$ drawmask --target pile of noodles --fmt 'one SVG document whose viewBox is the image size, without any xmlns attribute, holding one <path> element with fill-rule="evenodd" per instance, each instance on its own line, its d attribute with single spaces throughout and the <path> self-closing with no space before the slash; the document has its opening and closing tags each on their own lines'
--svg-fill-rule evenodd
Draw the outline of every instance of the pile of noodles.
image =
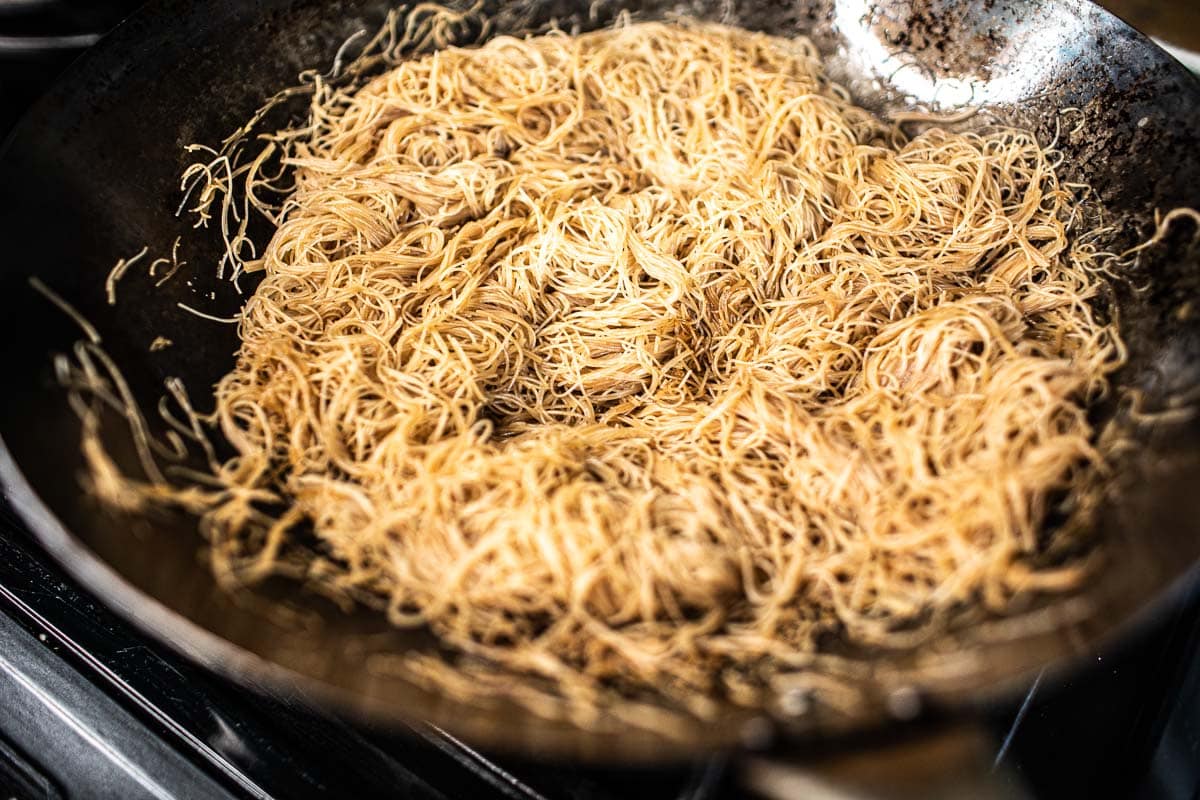
<svg viewBox="0 0 1200 800">
<path fill-rule="evenodd" d="M 476 49 L 450 48 L 401 64 L 354 91 L 319 94 L 309 125 L 275 141 L 295 182 L 268 246 L 244 268 L 263 275 L 240 316 L 237 366 L 216 385 L 214 421 L 236 454 L 187 487 L 154 482 L 145 493 L 198 510 L 219 578 L 235 586 L 283 573 L 342 600 L 377 605 L 397 627 L 428 627 L 459 660 L 408 658 L 405 668 L 467 698 L 526 684 L 499 676 L 521 675 L 567 703 L 583 722 L 611 696 L 653 695 L 702 714 L 713 696 L 761 704 L 790 670 L 814 664 L 831 646 L 906 647 L 927 639 L 964 608 L 1003 612 L 1033 593 L 1066 591 L 1082 579 L 1071 527 L 1046 524 L 1085 512 L 1103 463 L 1086 413 L 1124 357 L 1089 251 L 1071 247 L 1065 226 L 1075 206 L 1056 178 L 1052 156 L 1025 132 L 954 133 L 935 127 L 911 139 L 853 105 L 845 91 L 825 78 L 813 45 L 706 23 L 639 23 L 576 36 L 499 37 Z"/>
</svg>

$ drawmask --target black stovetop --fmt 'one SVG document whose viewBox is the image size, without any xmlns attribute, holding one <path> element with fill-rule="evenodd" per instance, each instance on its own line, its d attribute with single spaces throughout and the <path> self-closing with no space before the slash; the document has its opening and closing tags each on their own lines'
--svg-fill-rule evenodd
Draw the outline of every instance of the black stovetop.
<svg viewBox="0 0 1200 800">
<path fill-rule="evenodd" d="M 67 577 L 38 547 L 7 503 L 0 497 L 0 798 L 299 798 L 308 797 L 505 798 L 583 800 L 650 798 L 697 800 L 754 796 L 810 798 L 989 797 L 1017 798 L 1126 797 L 1200 800 L 1200 589 L 1118 653 L 1105 654 L 1064 682 L 1034 679 L 1023 701 L 985 709 L 972 727 L 910 733 L 902 746 L 879 740 L 852 743 L 853 753 L 716 757 L 660 769 L 603 769 L 484 755 L 432 726 L 383 730 L 341 719 L 309 706 L 297 693 L 252 691 L 221 679 L 140 633 Z M 0 135 L 76 54 L 137 3 L 132 0 L 0 0 Z M 932 784 L 914 783 L 909 763 L 938 749 L 962 775 Z"/>
</svg>

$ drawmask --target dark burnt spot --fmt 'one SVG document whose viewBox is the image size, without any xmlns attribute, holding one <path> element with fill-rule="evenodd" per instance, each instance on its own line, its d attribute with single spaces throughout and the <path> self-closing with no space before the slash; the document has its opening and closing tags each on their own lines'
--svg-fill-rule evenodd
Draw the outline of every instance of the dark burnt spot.
<svg viewBox="0 0 1200 800">
<path fill-rule="evenodd" d="M 968 3 L 955 3 L 938 0 L 918 0 L 910 3 L 882 4 L 874 7 L 867 20 L 870 28 L 876 32 L 880 39 L 895 48 L 911 54 L 921 65 L 942 75 L 970 75 L 985 79 L 991 76 L 991 66 L 1008 41 L 995 20 L 981 14 Z"/>
</svg>

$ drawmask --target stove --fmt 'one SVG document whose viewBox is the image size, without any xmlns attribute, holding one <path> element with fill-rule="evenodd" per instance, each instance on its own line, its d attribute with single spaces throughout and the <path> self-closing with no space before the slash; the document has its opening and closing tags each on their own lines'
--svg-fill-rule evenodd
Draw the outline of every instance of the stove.
<svg viewBox="0 0 1200 800">
<path fill-rule="evenodd" d="M 803 757 L 767 752 L 706 758 L 665 768 L 614 769 L 541 762 L 482 753 L 431 725 L 383 729 L 338 717 L 309 705 L 298 693 L 249 691 L 208 672 L 134 629 L 67 576 L 36 544 L 6 500 L 0 496 L 0 800 L 87 798 L 208 798 L 401 797 L 418 799 L 505 798 L 556 800 L 774 798 L 817 799 L 1126 797 L 1169 800 L 1200 800 L 1200 588 L 1195 588 L 1151 628 L 1063 680 L 1038 675 L 1020 700 L 983 709 L 975 722 L 924 726 L 898 741 L 868 737 L 843 748 L 811 748 Z M 68 62 L 138 4 L 129 0 L 0 0 L 0 134 L 4 133 Z"/>
</svg>

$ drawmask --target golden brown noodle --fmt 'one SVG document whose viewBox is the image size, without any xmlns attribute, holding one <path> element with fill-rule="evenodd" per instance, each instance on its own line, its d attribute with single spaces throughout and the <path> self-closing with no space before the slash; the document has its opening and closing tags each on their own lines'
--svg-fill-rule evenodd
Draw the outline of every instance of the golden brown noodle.
<svg viewBox="0 0 1200 800">
<path fill-rule="evenodd" d="M 449 48 L 400 65 L 354 92 L 316 91 L 309 125 L 277 136 L 248 169 L 221 153 L 189 175 L 202 178 L 199 213 L 219 201 L 230 266 L 264 274 L 241 314 L 238 364 L 215 388 L 215 421 L 237 454 L 182 488 L 155 481 L 142 494 L 199 511 L 219 578 L 234 587 L 282 572 L 338 598 L 380 605 L 397 626 L 427 626 L 450 648 L 492 666 L 485 670 L 412 655 L 404 667 L 464 697 L 503 691 L 540 710 L 547 696 L 506 681 L 493 667 L 543 678 L 585 724 L 609 692 L 654 693 L 702 714 L 714 693 L 754 705 L 768 692 L 848 667 L 826 652 L 830 636 L 854 645 L 911 646 L 939 631 L 964 606 L 1003 612 L 1020 596 L 1076 586 L 1083 567 L 1060 556 L 1071 548 L 1071 526 L 1045 532 L 1052 511 L 1081 519 L 1092 503 L 1091 482 L 1103 465 L 1086 412 L 1125 355 L 1114 324 L 1093 303 L 1103 290 L 1094 248 L 1070 249 L 1064 223 L 1075 210 L 1043 147 L 1020 130 L 959 134 L 935 127 L 911 139 L 870 117 L 824 77 L 813 45 L 706 23 L 643 23 L 577 36 L 499 37 L 476 49 Z M 255 174 L 281 152 L 295 187 L 278 212 L 254 195 Z M 254 206 L 279 224 L 260 258 L 253 255 L 244 224 Z M 419 14 L 410 38 L 442 36 Z M 175 426 L 180 437 L 203 439 L 194 421 Z M 240 207 L 227 189 L 235 178 L 248 187 Z M 310 530 L 318 552 L 298 545 Z"/>
<path fill-rule="evenodd" d="M 121 279 L 130 267 L 134 265 L 142 259 L 148 251 L 148 247 L 143 247 L 142 250 L 129 259 L 120 259 L 114 266 L 107 277 L 105 286 L 106 290 L 106 297 L 109 305 L 115 305 L 117 301 L 116 288 L 117 284 Z"/>
</svg>

